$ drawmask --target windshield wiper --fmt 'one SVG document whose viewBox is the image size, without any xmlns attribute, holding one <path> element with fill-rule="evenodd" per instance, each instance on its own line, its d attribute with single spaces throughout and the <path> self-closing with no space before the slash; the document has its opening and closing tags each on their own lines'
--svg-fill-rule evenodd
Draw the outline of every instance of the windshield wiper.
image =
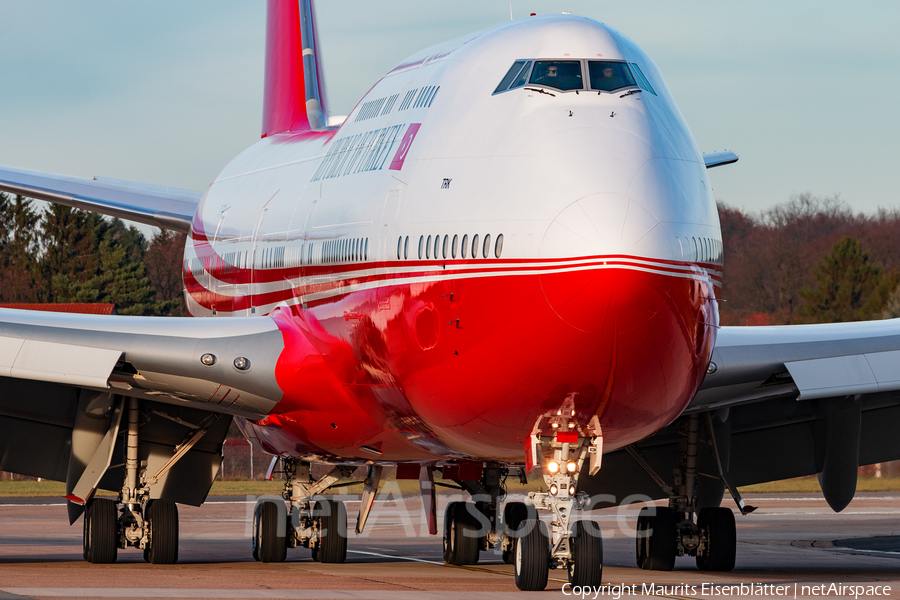
<svg viewBox="0 0 900 600">
<path fill-rule="evenodd" d="M 536 88 L 531 88 L 527 87 L 523 89 L 534 91 L 545 94 L 555 97 L 555 94 L 553 94 L 542 89 Z"/>
<path fill-rule="evenodd" d="M 623 98 L 633 94 L 640 93 L 644 90 L 640 89 L 632 89 L 621 95 L 618 97 Z"/>
</svg>

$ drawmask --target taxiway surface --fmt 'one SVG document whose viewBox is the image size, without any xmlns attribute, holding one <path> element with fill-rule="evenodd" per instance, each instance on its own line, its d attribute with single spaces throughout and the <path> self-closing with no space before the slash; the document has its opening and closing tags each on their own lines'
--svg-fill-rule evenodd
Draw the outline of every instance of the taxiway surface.
<svg viewBox="0 0 900 600">
<path fill-rule="evenodd" d="M 442 563 L 440 536 L 428 536 L 419 498 L 387 495 L 380 499 L 363 535 L 350 537 L 348 563 L 330 566 L 312 561 L 308 549 L 290 549 L 285 564 L 254 563 L 250 553 L 249 531 L 255 497 L 215 497 L 200 508 L 180 506 L 181 538 L 178 563 L 170 566 L 147 565 L 138 549 L 120 550 L 117 564 L 93 566 L 82 561 L 82 521 L 69 527 L 62 499 L 0 499 L 0 600 L 19 597 L 36 598 L 278 598 L 319 599 L 518 598 L 524 595 L 515 588 L 511 566 L 503 563 L 498 551 L 483 553 L 477 567 L 451 567 Z M 692 557 L 678 558 L 674 572 L 651 572 L 635 569 L 633 529 L 640 505 L 594 513 L 604 533 L 604 584 L 630 586 L 623 598 L 649 591 L 669 597 L 722 597 L 741 594 L 740 584 L 775 584 L 789 587 L 784 594 L 754 594 L 755 598 L 768 597 L 853 597 L 813 585 L 880 586 L 881 596 L 863 594 L 858 597 L 900 598 L 900 493 L 860 494 L 842 514 L 834 514 L 819 495 L 770 495 L 745 498 L 759 509 L 749 516 L 737 516 L 739 542 L 736 569 L 728 575 L 698 572 Z M 551 570 L 549 587 L 542 597 L 564 597 L 565 572 Z M 358 504 L 347 497 L 352 531 Z M 616 598 L 615 587 L 602 591 L 598 598 Z M 441 496 L 441 506 L 460 497 Z"/>
</svg>

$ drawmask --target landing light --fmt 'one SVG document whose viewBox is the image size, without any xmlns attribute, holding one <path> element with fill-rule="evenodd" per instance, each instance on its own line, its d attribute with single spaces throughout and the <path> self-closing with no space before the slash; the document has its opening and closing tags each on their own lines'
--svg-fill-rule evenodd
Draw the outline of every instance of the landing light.
<svg viewBox="0 0 900 600">
<path fill-rule="evenodd" d="M 567 489 L 569 489 L 569 494 L 570 496 L 574 496 L 575 494 L 575 490 L 574 486 L 571 486 Z"/>
<path fill-rule="evenodd" d="M 550 461 L 547 466 L 548 470 L 551 474 L 554 474 L 558 472 L 560 468 L 560 464 L 558 462 L 554 461 Z"/>
<path fill-rule="evenodd" d="M 567 463 L 567 471 L 570 473 L 574 473 L 577 467 L 576 463 L 571 461 Z"/>
<path fill-rule="evenodd" d="M 556 484 L 551 484 L 550 488 L 549 489 L 549 493 L 554 496 L 558 494 L 558 488 Z"/>
</svg>

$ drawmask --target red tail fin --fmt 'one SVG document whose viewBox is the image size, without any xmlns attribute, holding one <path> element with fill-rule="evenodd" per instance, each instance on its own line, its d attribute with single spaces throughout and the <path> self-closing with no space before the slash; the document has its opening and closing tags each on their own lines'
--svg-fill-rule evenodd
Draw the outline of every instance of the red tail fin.
<svg viewBox="0 0 900 600">
<path fill-rule="evenodd" d="M 286 131 L 300 131 L 325 128 L 327 118 L 324 108 L 324 97 L 322 81 L 318 64 L 318 47 L 311 0 L 268 0 L 265 81 L 262 137 Z"/>
</svg>

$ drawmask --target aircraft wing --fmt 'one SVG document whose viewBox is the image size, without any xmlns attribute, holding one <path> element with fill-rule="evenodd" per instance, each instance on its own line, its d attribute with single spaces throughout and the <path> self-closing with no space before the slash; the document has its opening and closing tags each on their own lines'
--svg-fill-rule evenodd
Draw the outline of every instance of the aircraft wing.
<svg viewBox="0 0 900 600">
<path fill-rule="evenodd" d="M 721 152 L 705 153 L 703 155 L 704 162 L 707 169 L 736 163 L 739 159 L 738 155 L 732 151 L 719 151 Z"/>
<path fill-rule="evenodd" d="M 697 452 L 699 505 L 717 505 L 724 490 L 742 486 L 816 474 L 826 499 L 835 511 L 841 511 L 854 497 L 859 466 L 900 459 L 900 444 L 895 433 L 900 427 L 900 319 L 830 324 L 720 328 L 708 375 L 684 415 L 698 415 L 702 441 Z M 667 497 L 660 484 L 676 486 L 672 473 L 678 465 L 678 449 L 685 435 L 676 422 L 646 440 L 604 456 L 604 467 L 583 489 L 614 495 L 618 501 L 640 493 L 655 498 Z M 616 502 L 600 502 L 598 508 Z"/>
<path fill-rule="evenodd" d="M 723 327 L 719 331 L 711 366 L 704 382 L 688 410 L 712 409 L 781 396 L 795 396 L 798 401 L 862 394 L 900 391 L 900 319 L 879 321 L 791 326 Z"/>
<path fill-rule="evenodd" d="M 123 219 L 186 233 L 190 232 L 191 221 L 202 196 L 202 192 L 96 177 L 90 179 L 0 166 L 0 191 L 16 194 L 108 215 Z"/>
<path fill-rule="evenodd" d="M 7 309 L 0 309 L 0 376 L 104 391 L 256 419 L 261 418 L 281 399 L 282 394 L 275 380 L 275 365 L 284 346 L 283 336 L 272 318 L 197 319 L 180 317 L 139 317 L 73 314 Z M 234 365 L 237 358 L 240 366 L 250 365 L 242 369 Z"/>
<path fill-rule="evenodd" d="M 275 378 L 275 366 L 286 345 L 275 317 L 210 319 L 106 316 L 0 309 L 0 470 L 65 482 L 71 520 L 76 519 L 95 489 L 120 490 L 125 458 L 121 439 L 130 423 L 125 415 L 132 398 L 139 398 L 140 460 L 146 464 L 148 476 L 157 473 L 158 485 L 151 486 L 151 497 L 198 505 L 204 501 L 222 463 L 222 444 L 234 415 L 258 421 L 284 396 Z"/>
</svg>

